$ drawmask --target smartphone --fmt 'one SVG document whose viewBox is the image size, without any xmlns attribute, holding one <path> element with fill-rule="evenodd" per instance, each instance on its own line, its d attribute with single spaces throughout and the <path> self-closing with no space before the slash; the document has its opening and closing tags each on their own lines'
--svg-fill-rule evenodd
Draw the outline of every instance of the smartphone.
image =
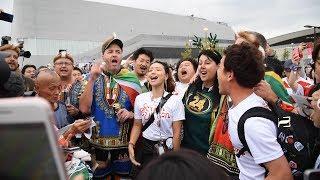
<svg viewBox="0 0 320 180">
<path fill-rule="evenodd" d="M 13 17 L 15 17 L 11 14 L 5 13 L 6 12 L 1 12 L 0 15 L 0 20 L 1 20 L 12 23 L 13 21 Z"/>
<path fill-rule="evenodd" d="M 304 180 L 319 180 L 320 178 L 320 169 L 308 169 L 310 170 L 306 170 L 304 173 Z"/>
<path fill-rule="evenodd" d="M 33 179 L 46 179 L 49 177 L 55 179 L 65 179 L 66 175 L 62 153 L 62 152 L 57 143 L 57 136 L 53 124 L 53 113 L 48 102 L 42 98 L 36 97 L 29 97 L 19 98 L 0 99 L 0 142 L 1 146 L 0 153 L 0 174 L 11 179 L 27 179 L 33 176 Z"/>
<path fill-rule="evenodd" d="M 81 148 L 79 147 L 71 147 L 67 148 L 63 148 L 63 151 L 66 152 L 70 153 L 81 150 Z"/>
</svg>

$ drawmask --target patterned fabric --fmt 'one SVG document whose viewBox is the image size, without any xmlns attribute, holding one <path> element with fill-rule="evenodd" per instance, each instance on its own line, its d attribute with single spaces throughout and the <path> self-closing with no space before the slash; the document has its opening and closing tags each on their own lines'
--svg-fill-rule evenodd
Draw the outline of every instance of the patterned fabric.
<svg viewBox="0 0 320 180">
<path fill-rule="evenodd" d="M 68 125 L 73 123 L 74 121 L 74 119 L 70 116 L 68 115 L 66 105 L 62 102 L 59 101 L 57 104 L 58 104 L 57 108 L 54 110 L 55 120 L 55 124 L 58 129 L 60 129 Z"/>
<path fill-rule="evenodd" d="M 121 71 L 117 74 L 112 76 L 111 87 L 114 87 L 114 82 L 118 83 L 121 87 L 127 94 L 128 95 L 131 102 L 132 106 L 134 106 L 135 97 L 139 94 L 142 93 L 142 90 L 139 79 L 137 77 L 133 72 L 131 72 L 127 69 L 121 69 Z"/>
<path fill-rule="evenodd" d="M 264 78 L 270 85 L 272 89 L 276 94 L 279 98 L 288 103 L 292 104 L 293 102 L 287 91 L 284 86 L 283 82 L 280 76 L 276 74 L 276 73 L 272 71 L 267 71 L 269 72 L 265 72 L 265 74 Z"/>
<path fill-rule="evenodd" d="M 210 128 L 211 124 L 214 120 L 217 109 L 218 104 L 213 103 L 215 102 L 219 102 L 219 100 L 215 101 L 215 99 L 219 99 L 219 94 L 214 95 L 212 91 L 204 90 L 194 91 L 194 87 L 190 86 L 186 92 L 184 97 L 182 101 L 185 106 L 185 120 L 183 123 L 184 137 L 182 143 L 182 147 L 191 149 L 196 151 L 201 154 L 206 155 L 208 151 L 209 147 L 209 140 L 208 142 L 210 132 Z"/>
<path fill-rule="evenodd" d="M 85 88 L 83 88 L 85 84 L 88 81 L 77 81 L 71 86 L 69 94 L 70 96 L 70 100 L 71 104 L 77 108 L 79 108 L 79 98 L 82 93 L 84 89 Z"/>
<path fill-rule="evenodd" d="M 108 151 L 107 150 L 95 149 L 96 160 L 102 161 L 106 161 L 107 163 L 107 167 L 102 169 L 97 168 L 94 172 L 94 177 L 97 178 L 103 178 L 107 177 L 112 174 L 123 175 L 128 175 L 131 170 L 131 162 L 129 158 L 127 149 L 120 149 Z"/>
<path fill-rule="evenodd" d="M 91 170 L 89 166 L 80 160 L 78 159 L 74 158 L 70 161 L 65 162 L 66 169 L 69 179 L 75 179 L 77 176 L 84 177 L 81 179 L 88 180 L 92 179 L 93 175 Z M 77 179 L 79 179 L 78 177 Z"/>
<path fill-rule="evenodd" d="M 107 101 L 105 92 L 106 86 L 105 76 L 100 75 L 94 84 L 93 95 L 93 100 L 91 108 L 92 115 L 93 115 L 97 124 L 91 142 L 96 147 L 107 150 L 127 148 L 128 144 L 130 129 L 130 124 L 132 123 L 127 121 L 123 123 L 119 123 L 115 112 L 114 108 L 109 105 Z M 125 69 L 123 69 L 116 75 L 111 75 L 111 81 L 110 86 L 112 90 L 117 82 L 120 86 L 118 98 L 116 100 L 117 103 L 120 104 L 121 108 L 125 108 L 129 111 L 133 110 L 134 101 L 136 96 L 141 92 L 141 87 L 138 79 L 135 74 L 132 73 Z"/>
<path fill-rule="evenodd" d="M 210 132 L 209 141 L 211 144 L 207 156 L 211 161 L 224 169 L 228 174 L 233 175 L 237 175 L 239 174 L 239 170 L 237 166 L 236 159 L 232 144 L 230 140 L 229 134 L 228 131 L 228 126 L 227 111 L 228 113 L 227 98 L 224 96 L 222 96 L 220 102 L 219 110 L 215 119 L 213 123 L 212 124 Z"/>
</svg>

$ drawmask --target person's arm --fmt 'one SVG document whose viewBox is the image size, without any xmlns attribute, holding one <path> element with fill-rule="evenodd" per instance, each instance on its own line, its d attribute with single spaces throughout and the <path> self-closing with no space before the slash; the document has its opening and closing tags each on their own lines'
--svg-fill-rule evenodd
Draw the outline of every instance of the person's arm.
<svg viewBox="0 0 320 180">
<path fill-rule="evenodd" d="M 131 121 L 134 117 L 134 113 L 130 111 L 126 110 L 128 109 L 123 108 L 121 109 L 117 112 L 118 121 L 121 123 L 125 123 L 124 122 L 131 119 Z"/>
<path fill-rule="evenodd" d="M 310 114 L 310 119 L 314 122 L 314 126 L 318 127 L 319 129 L 320 127 L 320 109 L 319 109 L 320 90 L 318 90 L 313 93 L 311 99 L 310 97 L 311 102 L 311 106 L 313 109 L 313 111 L 311 115 Z"/>
<path fill-rule="evenodd" d="M 90 128 L 91 122 L 90 120 L 78 119 L 80 120 L 76 120 L 72 125 L 63 135 L 66 140 L 67 138 L 70 134 L 74 135 L 79 133 L 83 133 L 88 129 Z"/>
<path fill-rule="evenodd" d="M 79 109 L 78 109 L 74 106 L 71 104 L 66 104 L 67 111 L 69 115 L 76 119 L 78 118 L 76 118 L 80 112 Z"/>
<path fill-rule="evenodd" d="M 69 129 L 68 129 L 60 136 L 58 140 L 60 146 L 61 145 L 63 147 L 68 147 L 71 139 L 74 135 L 78 133 L 82 133 L 86 131 L 86 130 L 90 128 L 91 122 L 92 121 L 80 119 L 74 122 Z"/>
<path fill-rule="evenodd" d="M 303 90 L 302 86 L 297 83 L 297 81 L 299 77 L 299 75 L 297 71 L 291 71 L 289 76 L 288 79 L 288 84 L 292 89 L 295 94 L 297 94 L 298 89 L 299 90 L 301 91 L 301 89 L 302 87 L 302 91 Z M 302 95 L 301 92 L 300 93 L 299 95 Z"/>
<path fill-rule="evenodd" d="M 81 95 L 79 99 L 79 107 L 80 111 L 86 114 L 90 114 L 91 112 L 91 108 L 93 97 L 93 88 L 95 79 L 94 79 L 90 77 L 88 82 L 85 88 L 83 93 Z"/>
<path fill-rule="evenodd" d="M 181 137 L 181 133 L 182 121 L 174 121 L 172 126 L 173 130 L 173 147 L 175 151 L 179 150 L 180 148 L 181 140 L 180 135 Z"/>
<path fill-rule="evenodd" d="M 254 87 L 254 91 L 255 93 L 266 101 L 272 104 L 275 104 L 278 99 L 278 97 L 274 92 L 271 87 L 269 83 L 268 83 L 264 80 L 261 81 L 261 82 Z"/>
<path fill-rule="evenodd" d="M 282 180 L 292 179 L 290 170 L 289 165 L 285 157 L 282 149 L 280 145 L 277 140 L 277 128 L 275 124 L 270 120 L 264 118 L 258 117 L 253 117 L 246 120 L 245 126 L 245 138 L 255 163 L 258 165 L 260 164 L 264 164 L 269 172 L 267 179 L 278 180 Z"/>
<path fill-rule="evenodd" d="M 97 65 L 93 65 L 95 66 L 92 66 L 89 79 L 87 84 L 84 90 L 84 91 L 80 97 L 79 102 L 79 108 L 82 113 L 86 114 L 90 114 L 91 112 L 91 107 L 93 99 L 93 89 L 95 80 L 96 80 L 101 72 L 102 72 L 100 67 Z"/>
<path fill-rule="evenodd" d="M 274 71 L 268 71 L 270 72 L 265 72 L 265 78 L 264 76 L 265 81 L 269 84 L 274 93 L 276 93 L 276 95 L 284 101 L 290 104 L 292 104 L 294 103 L 288 93 L 285 87 L 284 86 L 283 82 L 280 76 L 273 72 Z"/>
<path fill-rule="evenodd" d="M 282 156 L 269 162 L 265 163 L 264 164 L 268 171 L 269 171 L 267 176 L 266 179 L 267 180 L 293 180 L 293 179 L 289 165 L 287 160 L 284 155 Z"/>
<path fill-rule="evenodd" d="M 288 103 L 284 103 L 275 93 L 272 89 L 269 83 L 264 80 L 262 80 L 259 84 L 254 87 L 254 92 L 259 96 L 272 105 L 278 105 L 284 110 L 290 112 L 297 113 L 297 112 L 294 108 L 294 106 Z"/>
<path fill-rule="evenodd" d="M 134 120 L 134 123 L 131 131 L 129 145 L 128 144 L 129 157 L 132 163 L 137 166 L 140 166 L 141 164 L 135 160 L 135 154 L 134 149 L 137 141 L 140 135 L 142 127 L 142 123 L 141 120 Z"/>
</svg>

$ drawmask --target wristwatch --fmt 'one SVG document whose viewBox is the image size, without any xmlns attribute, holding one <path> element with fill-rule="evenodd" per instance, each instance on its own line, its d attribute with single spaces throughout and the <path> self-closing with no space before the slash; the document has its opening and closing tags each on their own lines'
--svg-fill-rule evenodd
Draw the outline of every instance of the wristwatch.
<svg viewBox="0 0 320 180">
<path fill-rule="evenodd" d="M 276 106 L 281 106 L 282 102 L 282 101 L 278 96 L 278 98 L 275 103 Z"/>
</svg>

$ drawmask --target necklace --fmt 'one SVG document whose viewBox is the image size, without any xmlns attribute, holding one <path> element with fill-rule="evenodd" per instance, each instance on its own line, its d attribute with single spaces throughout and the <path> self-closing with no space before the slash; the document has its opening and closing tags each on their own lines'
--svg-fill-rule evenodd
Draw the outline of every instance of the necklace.
<svg viewBox="0 0 320 180">
<path fill-rule="evenodd" d="M 111 76 L 110 78 L 106 78 L 106 87 L 105 92 L 106 96 L 106 100 L 108 104 L 108 105 L 112 107 L 113 105 L 116 101 L 118 97 L 119 93 L 119 85 L 117 82 L 114 86 L 112 90 L 112 94 L 111 91 L 110 82 Z"/>
</svg>

